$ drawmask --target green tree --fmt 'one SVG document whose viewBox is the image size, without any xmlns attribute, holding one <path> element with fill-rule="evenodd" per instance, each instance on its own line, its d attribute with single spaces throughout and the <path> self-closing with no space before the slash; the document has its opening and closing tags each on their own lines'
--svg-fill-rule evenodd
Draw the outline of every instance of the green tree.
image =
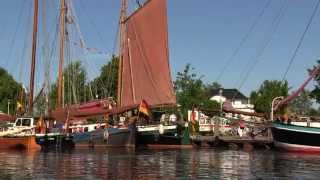
<svg viewBox="0 0 320 180">
<path fill-rule="evenodd" d="M 104 97 L 112 97 L 116 98 L 117 94 L 118 73 L 118 71 L 119 57 L 113 56 L 110 62 L 102 67 L 101 70 L 100 75 L 91 82 L 91 84 L 94 94 L 99 96 L 99 98 Z"/>
<path fill-rule="evenodd" d="M 88 84 L 86 84 L 87 76 L 87 75 L 81 63 L 81 62 L 78 61 L 70 63 L 63 71 L 64 77 L 64 104 L 72 104 L 84 102 L 88 100 L 89 99 L 88 90 Z M 51 86 L 50 100 L 50 107 L 54 107 L 56 106 L 57 96 L 57 83 L 56 83 Z"/>
<path fill-rule="evenodd" d="M 207 109 L 216 109 L 219 107 L 218 103 L 214 102 L 209 99 L 210 97 L 206 90 L 206 86 L 201 79 L 201 75 L 200 78 L 196 73 L 192 72 L 194 69 L 193 67 L 192 69 L 190 64 L 187 64 L 182 72 L 178 72 L 177 75 L 176 80 L 174 83 L 178 103 L 181 107 L 180 106 L 182 113 L 183 114 L 185 118 L 187 114 L 187 111 L 192 109 L 193 107 L 197 107 Z"/>
<path fill-rule="evenodd" d="M 211 83 L 206 85 L 206 87 L 205 87 L 207 92 L 209 93 L 213 90 L 220 89 L 222 88 L 222 85 L 217 82 L 213 82 Z"/>
<path fill-rule="evenodd" d="M 314 89 L 310 92 L 310 96 L 315 99 L 317 103 L 320 103 L 320 75 L 319 72 L 315 79 L 317 84 L 315 85 Z M 312 69 L 308 69 L 309 74 L 311 74 L 320 64 L 320 60 L 317 61 L 318 65 L 313 67 Z"/>
<path fill-rule="evenodd" d="M 319 117 L 320 115 L 320 108 L 317 109 L 312 107 L 309 112 L 308 115 L 314 117 Z"/>
<path fill-rule="evenodd" d="M 309 115 L 312 108 L 312 100 L 310 96 L 310 92 L 305 90 L 290 104 L 290 109 L 294 112 L 300 115 Z"/>
<path fill-rule="evenodd" d="M 283 81 L 273 80 L 265 80 L 258 90 L 256 91 L 251 92 L 250 98 L 252 103 L 253 103 L 256 112 L 263 113 L 269 113 L 271 110 L 271 103 L 274 98 L 280 96 L 284 96 L 284 97 L 288 96 L 289 89 L 287 81 L 281 82 Z"/>
<path fill-rule="evenodd" d="M 4 112 L 7 112 L 8 101 L 10 101 L 10 114 L 14 114 L 11 112 L 15 112 L 16 108 L 16 104 L 19 99 L 19 94 L 22 89 L 22 86 L 17 82 L 14 79 L 6 70 L 0 67 L 0 110 Z"/>
</svg>

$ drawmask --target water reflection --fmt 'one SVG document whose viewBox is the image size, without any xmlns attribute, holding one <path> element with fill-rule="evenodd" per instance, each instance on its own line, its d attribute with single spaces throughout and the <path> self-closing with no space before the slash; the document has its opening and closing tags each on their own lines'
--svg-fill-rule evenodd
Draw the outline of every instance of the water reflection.
<svg viewBox="0 0 320 180">
<path fill-rule="evenodd" d="M 31 152 L 9 151 L 4 151 L 0 152 L 0 179 L 29 179 L 33 178 L 40 179 L 138 179 L 186 179 L 249 179 L 261 179 L 280 178 L 290 179 L 294 178 L 303 179 L 317 179 L 320 166 L 320 155 L 295 154 L 291 154 L 272 151 L 254 151 L 250 153 L 241 151 L 225 150 L 203 149 L 199 150 L 195 149 L 187 150 L 145 150 L 123 149 L 110 149 L 108 150 L 78 150 L 70 152 L 43 152 L 37 151 Z"/>
</svg>

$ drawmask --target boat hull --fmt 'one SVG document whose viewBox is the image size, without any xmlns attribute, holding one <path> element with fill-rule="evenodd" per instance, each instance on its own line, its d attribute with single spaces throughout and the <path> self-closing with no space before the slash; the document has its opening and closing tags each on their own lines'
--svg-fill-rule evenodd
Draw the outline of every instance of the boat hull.
<svg viewBox="0 0 320 180">
<path fill-rule="evenodd" d="M 177 129 L 178 128 L 168 129 L 164 128 L 163 132 L 159 131 L 158 127 L 152 129 L 147 127 L 146 130 L 142 130 L 137 132 L 137 138 L 136 145 L 138 146 L 160 148 L 167 148 L 174 147 L 172 148 L 187 147 L 190 145 L 191 148 L 191 144 L 189 138 L 188 128 L 185 128 L 180 134 Z"/>
<path fill-rule="evenodd" d="M 68 136 L 64 134 L 57 134 L 37 135 L 37 144 L 41 145 L 42 149 L 58 149 L 56 148 L 63 149 L 84 148 L 88 148 L 111 147 L 135 147 L 135 131 L 136 131 L 134 126 L 130 126 L 127 128 L 113 128 L 99 129 L 89 132 L 73 133 Z"/>
<path fill-rule="evenodd" d="M 75 146 L 80 148 L 83 147 L 94 147 L 92 148 L 101 147 L 135 147 L 135 128 L 133 125 L 126 128 L 109 128 L 96 130 L 91 132 L 79 133 L 73 134 Z"/>
<path fill-rule="evenodd" d="M 272 128 L 272 133 L 275 147 L 282 149 L 286 151 L 301 152 L 320 152 L 320 128 L 302 126 L 290 125 L 278 123 L 274 123 L 274 125 Z"/>
<path fill-rule="evenodd" d="M 36 150 L 40 149 L 40 146 L 36 143 L 35 138 L 36 140 L 35 136 L 18 136 L 14 137 L 0 137 L 0 149 L 6 149 L 31 150 Z"/>
<path fill-rule="evenodd" d="M 41 149 L 45 150 L 56 149 L 73 149 L 74 147 L 73 137 L 72 136 L 61 133 L 51 133 L 47 134 L 37 134 L 36 137 L 36 142 L 39 146 L 40 144 Z"/>
</svg>

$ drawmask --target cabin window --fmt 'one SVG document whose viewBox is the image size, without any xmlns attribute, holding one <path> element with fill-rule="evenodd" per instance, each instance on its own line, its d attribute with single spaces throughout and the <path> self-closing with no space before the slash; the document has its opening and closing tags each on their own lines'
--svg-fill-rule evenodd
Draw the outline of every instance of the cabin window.
<svg viewBox="0 0 320 180">
<path fill-rule="evenodd" d="M 23 119 L 22 124 L 22 126 L 30 126 L 31 124 L 31 120 L 29 119 Z"/>
<path fill-rule="evenodd" d="M 16 126 L 21 126 L 21 119 L 18 119 L 16 122 Z"/>
<path fill-rule="evenodd" d="M 84 130 L 84 132 L 88 132 L 88 127 L 85 127 Z"/>
</svg>

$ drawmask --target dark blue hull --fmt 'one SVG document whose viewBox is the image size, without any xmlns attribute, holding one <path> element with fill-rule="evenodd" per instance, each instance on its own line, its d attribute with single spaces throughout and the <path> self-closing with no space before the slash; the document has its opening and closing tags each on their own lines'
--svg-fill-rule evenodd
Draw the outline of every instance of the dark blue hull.
<svg viewBox="0 0 320 180">
<path fill-rule="evenodd" d="M 63 134 L 55 134 L 49 135 L 51 134 L 36 137 L 36 142 L 40 145 L 42 149 L 72 149 L 76 147 L 92 148 L 99 147 L 135 147 L 135 139 L 136 133 L 135 126 L 132 125 L 127 128 L 113 128 L 99 129 L 89 132 L 77 133 L 73 133 L 69 135 Z"/>
</svg>

